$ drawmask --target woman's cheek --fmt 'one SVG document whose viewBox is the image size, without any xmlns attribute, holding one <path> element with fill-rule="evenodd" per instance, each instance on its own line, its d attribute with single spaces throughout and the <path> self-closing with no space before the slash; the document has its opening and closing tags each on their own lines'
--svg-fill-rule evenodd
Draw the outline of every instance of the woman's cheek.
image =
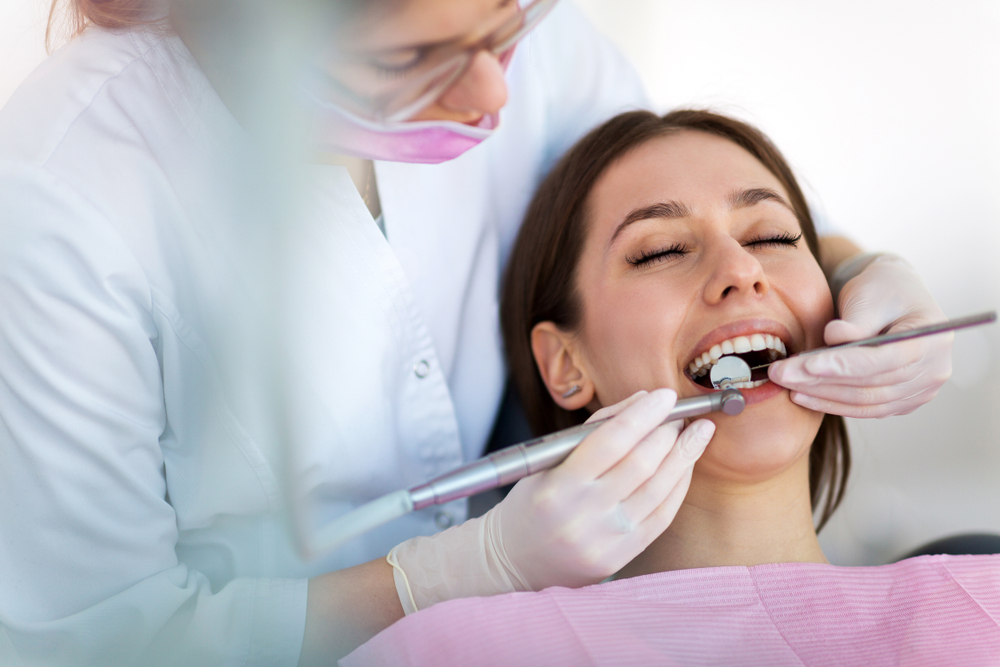
<svg viewBox="0 0 1000 667">
<path fill-rule="evenodd" d="M 671 318 L 663 303 L 639 298 L 633 291 L 595 304 L 594 317 L 589 318 L 585 335 L 582 339 L 603 404 L 626 398 L 639 390 L 650 390 L 665 386 L 677 387 L 677 379 L 671 371 L 676 365 L 674 346 L 674 336 L 670 335 L 670 328 L 676 320 Z"/>
<path fill-rule="evenodd" d="M 819 266 L 810 254 L 807 258 L 786 268 L 782 273 L 782 284 L 786 302 L 803 327 L 808 348 L 823 345 L 823 333 L 825 326 L 834 316 L 835 312 L 832 296 L 825 276 Z"/>
<path fill-rule="evenodd" d="M 816 286 L 811 301 L 813 305 L 813 324 L 818 338 L 817 342 L 818 346 L 823 344 L 823 332 L 827 323 L 835 317 L 835 309 L 831 292 L 824 276 L 819 270 L 819 282 Z"/>
</svg>

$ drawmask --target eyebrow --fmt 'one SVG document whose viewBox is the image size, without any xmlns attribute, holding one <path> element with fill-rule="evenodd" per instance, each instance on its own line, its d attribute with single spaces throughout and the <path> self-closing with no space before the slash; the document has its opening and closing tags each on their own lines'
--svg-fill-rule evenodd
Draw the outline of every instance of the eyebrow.
<svg viewBox="0 0 1000 667">
<path fill-rule="evenodd" d="M 626 227 L 638 221 L 653 219 L 675 219 L 687 217 L 692 215 L 691 210 L 685 204 L 673 201 L 667 201 L 635 209 L 628 214 L 615 230 L 608 244 L 609 248 Z M 779 203 L 794 213 L 794 210 L 789 203 L 774 190 L 767 188 L 747 188 L 733 191 L 726 199 L 731 209 L 737 209 L 748 208 L 769 200 Z"/>
<path fill-rule="evenodd" d="M 775 201 L 794 213 L 794 211 L 790 204 L 780 195 L 774 190 L 767 188 L 751 188 L 737 190 L 731 193 L 728 198 L 731 209 L 738 209 L 751 207 L 768 200 Z"/>
<path fill-rule="evenodd" d="M 684 204 L 673 201 L 667 201 L 632 210 L 618 226 L 610 239 L 609 246 L 613 244 L 622 231 L 630 225 L 641 220 L 656 219 L 674 219 L 687 217 L 692 214 L 690 209 Z"/>
</svg>

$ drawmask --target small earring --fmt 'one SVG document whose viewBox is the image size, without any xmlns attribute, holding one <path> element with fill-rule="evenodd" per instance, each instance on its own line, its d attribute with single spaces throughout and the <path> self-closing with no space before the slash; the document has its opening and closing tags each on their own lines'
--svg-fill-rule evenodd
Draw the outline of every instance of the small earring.
<svg viewBox="0 0 1000 667">
<path fill-rule="evenodd" d="M 582 387 L 580 385 L 574 384 L 571 388 L 562 394 L 562 398 L 569 398 L 582 391 Z"/>
</svg>

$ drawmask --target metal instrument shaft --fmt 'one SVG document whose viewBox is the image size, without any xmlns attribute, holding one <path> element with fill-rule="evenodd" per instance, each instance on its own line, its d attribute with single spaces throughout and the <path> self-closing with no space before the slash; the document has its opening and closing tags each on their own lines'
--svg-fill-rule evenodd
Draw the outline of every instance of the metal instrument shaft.
<svg viewBox="0 0 1000 667">
<path fill-rule="evenodd" d="M 949 320 L 910 330 L 891 333 L 826 347 L 821 347 L 791 355 L 788 359 L 800 356 L 806 356 L 834 349 L 854 347 L 874 347 L 897 342 L 995 322 L 997 318 L 996 310 Z M 755 366 L 750 371 L 766 370 L 771 364 L 784 359 L 777 359 L 771 362 Z M 755 380 L 767 377 L 766 373 L 754 373 L 753 378 Z"/>
<path fill-rule="evenodd" d="M 505 448 L 430 481 L 407 489 L 415 510 L 462 498 L 510 484 L 526 476 L 552 467 L 562 462 L 585 437 L 609 419 L 604 419 L 573 427 Z M 740 414 L 746 403 L 738 389 L 729 388 L 719 392 L 680 400 L 663 423 L 719 411 L 732 415 Z"/>
</svg>

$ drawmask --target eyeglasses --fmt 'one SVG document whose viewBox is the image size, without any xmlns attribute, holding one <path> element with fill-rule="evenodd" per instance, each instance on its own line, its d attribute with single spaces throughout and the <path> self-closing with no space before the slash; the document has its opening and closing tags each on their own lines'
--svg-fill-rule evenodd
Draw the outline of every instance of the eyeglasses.
<svg viewBox="0 0 1000 667">
<path fill-rule="evenodd" d="M 485 51 L 504 62 L 510 57 L 516 44 L 544 18 L 559 0 L 533 0 L 487 35 L 473 44 L 448 43 L 406 50 L 403 60 L 394 57 L 384 60 L 375 55 L 354 56 L 339 54 L 322 74 L 320 84 L 328 100 L 352 112 L 377 121 L 390 122 L 407 120 L 434 102 L 466 73 L 478 54 Z"/>
</svg>

